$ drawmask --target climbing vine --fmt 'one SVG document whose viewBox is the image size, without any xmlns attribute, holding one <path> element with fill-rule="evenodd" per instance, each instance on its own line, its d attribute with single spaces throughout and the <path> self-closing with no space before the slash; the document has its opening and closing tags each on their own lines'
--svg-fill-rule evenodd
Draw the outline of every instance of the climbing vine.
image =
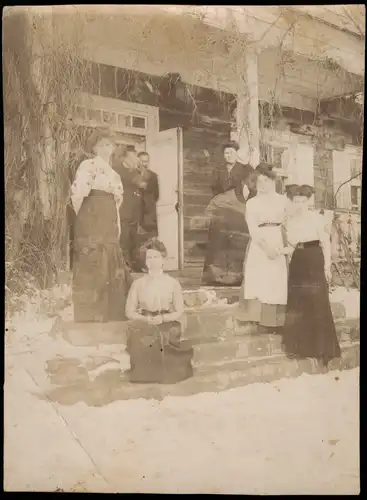
<svg viewBox="0 0 367 500">
<path fill-rule="evenodd" d="M 80 7 L 58 7 L 32 8 L 12 7 L 4 11 L 3 26 L 4 121 L 5 139 L 5 193 L 6 285 L 9 290 L 19 291 L 30 276 L 36 278 L 40 287 L 48 287 L 64 262 L 70 164 L 83 154 L 83 145 L 72 119 L 78 104 L 78 90 L 95 92 L 96 76 L 83 48 L 86 37 L 85 27 L 88 22 L 98 23 L 101 15 Z M 121 46 L 133 47 L 138 54 L 134 68 L 139 71 L 141 57 L 154 68 L 153 73 L 165 73 L 159 68 L 181 61 L 182 68 L 187 64 L 192 83 L 183 83 L 187 78 L 176 72 L 166 73 L 163 84 L 157 77 L 147 75 L 144 85 L 153 97 L 152 105 L 158 103 L 160 93 L 180 95 L 190 105 L 193 123 L 199 123 L 205 108 L 204 122 L 209 126 L 216 122 L 210 114 L 209 94 L 197 89 L 218 88 L 222 92 L 212 92 L 212 98 L 217 100 L 224 113 L 223 122 L 229 131 L 234 125 L 236 114 L 236 89 L 226 85 L 225 74 L 231 82 L 239 75 L 238 86 L 246 89 L 246 73 L 241 69 L 246 51 L 257 49 L 241 31 L 231 8 L 225 9 L 217 27 L 203 24 L 205 12 L 196 8 L 183 12 L 172 23 L 172 14 L 146 9 L 146 14 L 133 15 L 127 8 L 116 8 L 120 14 L 108 17 L 109 30 L 119 33 Z M 325 153 L 325 143 L 338 148 L 343 147 L 343 139 L 361 145 L 363 140 L 363 83 L 337 106 L 326 93 L 330 76 L 348 88 L 352 87 L 349 73 L 328 57 L 314 57 L 310 66 L 317 77 L 314 112 L 309 113 L 306 122 L 303 116 L 294 117 L 281 103 L 293 68 L 303 66 L 289 49 L 289 42 L 297 30 L 297 17 L 282 9 L 278 17 L 263 34 L 265 38 L 277 23 L 286 28 L 271 53 L 276 61 L 265 97 L 261 95 L 259 109 L 261 157 L 268 161 L 269 149 L 264 147 L 264 129 L 272 130 L 275 137 L 279 128 L 308 135 L 320 157 Z M 140 100 L 139 95 L 134 93 L 138 87 L 132 80 L 134 72 L 129 71 L 125 81 L 120 83 L 117 98 Z M 327 161 L 318 171 L 323 189 L 328 194 L 332 185 L 331 163 Z M 354 112 L 354 137 L 347 134 L 353 128 L 347 120 L 333 118 L 335 114 L 349 114 Z M 364 37 L 364 27 L 359 24 L 359 17 L 348 10 L 347 14 L 361 29 L 360 37 Z M 248 136 L 248 122 L 243 120 L 241 131 Z M 335 208 L 332 202 L 328 208 Z"/>
</svg>

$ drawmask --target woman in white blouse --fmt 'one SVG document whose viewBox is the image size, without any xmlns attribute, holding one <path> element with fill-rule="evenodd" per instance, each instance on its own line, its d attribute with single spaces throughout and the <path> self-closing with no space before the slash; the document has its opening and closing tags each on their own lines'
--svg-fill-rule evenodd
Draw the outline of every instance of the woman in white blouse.
<svg viewBox="0 0 367 500">
<path fill-rule="evenodd" d="M 103 129 L 94 131 L 88 141 L 88 150 L 94 153 L 93 157 L 82 162 L 77 170 L 75 179 L 71 189 L 71 200 L 76 216 L 74 229 L 73 286 L 74 319 L 78 322 L 119 320 L 125 318 L 124 311 L 127 294 L 131 283 L 131 279 L 123 259 L 119 243 L 120 229 L 119 209 L 123 199 L 123 188 L 120 177 L 111 167 L 110 160 L 115 148 L 115 144 L 109 132 Z"/>
<path fill-rule="evenodd" d="M 181 286 L 177 280 L 163 272 L 163 265 L 167 252 L 164 244 L 156 238 L 152 238 L 145 243 L 141 250 L 148 271 L 146 275 L 134 281 L 130 289 L 126 305 L 126 315 L 130 320 L 127 350 L 130 356 L 130 378 L 131 382 L 170 383 L 175 383 L 190 377 L 193 372 L 191 362 L 193 355 L 193 350 L 191 346 L 180 340 L 182 328 L 182 320 L 184 312 L 184 304 Z"/>
<path fill-rule="evenodd" d="M 287 299 L 287 269 L 284 233 L 282 228 L 285 218 L 286 198 L 276 192 L 276 175 L 273 171 L 272 166 L 261 162 L 256 168 L 257 178 L 257 195 L 246 202 L 246 219 L 251 238 L 244 264 L 244 278 L 240 294 L 239 309 L 237 316 L 238 321 L 247 323 L 244 329 L 251 332 L 255 330 L 260 333 L 275 333 L 284 325 Z"/>
<path fill-rule="evenodd" d="M 329 299 L 329 289 L 328 284 L 331 274 L 331 260 L 330 237 L 325 227 L 326 225 L 322 215 L 309 209 L 309 201 L 314 191 L 312 187 L 307 185 L 289 185 L 287 189 L 287 195 L 290 200 L 290 212 L 286 222 L 287 238 L 291 257 L 289 266 L 287 314 L 283 334 L 283 346 L 287 354 L 292 357 L 303 358 L 317 358 L 323 367 L 332 359 L 340 356 L 340 347 L 338 342 Z"/>
</svg>

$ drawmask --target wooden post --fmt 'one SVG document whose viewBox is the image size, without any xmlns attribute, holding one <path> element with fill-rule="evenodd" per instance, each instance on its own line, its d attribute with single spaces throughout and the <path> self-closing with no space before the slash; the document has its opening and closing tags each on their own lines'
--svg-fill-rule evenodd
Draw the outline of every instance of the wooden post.
<svg viewBox="0 0 367 500">
<path fill-rule="evenodd" d="M 256 48 L 250 47 L 244 56 L 238 61 L 237 68 L 238 85 L 237 96 L 237 137 L 240 147 L 240 151 L 239 155 L 242 161 L 247 161 L 254 167 L 258 166 L 260 159 L 260 141 L 258 93 L 258 58 Z"/>
</svg>

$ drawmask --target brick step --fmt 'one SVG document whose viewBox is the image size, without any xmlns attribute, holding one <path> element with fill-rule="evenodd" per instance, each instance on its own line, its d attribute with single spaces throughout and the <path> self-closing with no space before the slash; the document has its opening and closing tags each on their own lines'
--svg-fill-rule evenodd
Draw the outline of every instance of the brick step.
<svg viewBox="0 0 367 500">
<path fill-rule="evenodd" d="M 141 398 L 161 400 L 168 396 L 184 396 L 193 395 L 204 392 L 218 392 L 255 383 L 268 383 L 285 378 L 296 378 L 304 373 L 311 374 L 317 374 L 322 373 L 314 359 L 296 360 L 287 359 L 284 355 L 274 355 L 253 360 L 233 366 L 227 365 L 220 368 L 214 366 L 194 369 L 194 377 L 173 385 L 143 384 L 133 384 L 129 382 L 128 376 L 123 374 L 118 370 L 101 373 L 94 381 L 83 381 L 79 387 L 75 384 L 67 387 L 55 387 L 48 391 L 46 395 L 47 399 L 65 405 L 72 405 L 82 400 L 91 406 L 103 406 L 118 400 L 137 399 Z M 359 342 L 347 345 L 342 344 L 342 357 L 330 363 L 329 370 L 342 370 L 351 369 L 359 366 Z M 100 388 L 108 386 L 108 394 Z"/>
</svg>

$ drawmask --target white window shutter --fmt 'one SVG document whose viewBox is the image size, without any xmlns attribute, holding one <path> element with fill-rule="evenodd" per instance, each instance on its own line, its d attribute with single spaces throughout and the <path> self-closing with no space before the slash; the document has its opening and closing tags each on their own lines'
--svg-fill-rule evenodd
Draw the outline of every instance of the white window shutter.
<svg viewBox="0 0 367 500">
<path fill-rule="evenodd" d="M 313 145 L 305 144 L 297 144 L 296 169 L 296 176 L 298 180 L 297 184 L 303 185 L 304 184 L 311 186 L 314 186 L 314 149 Z"/>
<path fill-rule="evenodd" d="M 287 184 L 298 184 L 297 167 L 297 144 L 290 144 L 283 152 L 281 159 L 282 167 L 287 174 Z"/>
<path fill-rule="evenodd" d="M 348 209 L 349 211 L 351 208 L 351 165 L 350 156 L 344 151 L 333 151 L 333 182 L 334 198 L 336 194 L 336 208 Z"/>
</svg>

